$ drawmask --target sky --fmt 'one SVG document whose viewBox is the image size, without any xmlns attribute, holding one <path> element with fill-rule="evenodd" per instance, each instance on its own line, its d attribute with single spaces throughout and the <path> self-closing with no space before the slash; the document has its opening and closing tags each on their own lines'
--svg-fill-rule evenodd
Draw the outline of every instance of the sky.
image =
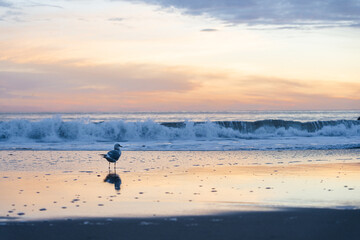
<svg viewBox="0 0 360 240">
<path fill-rule="evenodd" d="M 174 111 L 227 111 L 250 110 L 335 110 L 360 109 L 360 0 L 160 0 L 54 0 L 50 1 L 0 0 L 0 112 L 59 112 Z"/>
</svg>

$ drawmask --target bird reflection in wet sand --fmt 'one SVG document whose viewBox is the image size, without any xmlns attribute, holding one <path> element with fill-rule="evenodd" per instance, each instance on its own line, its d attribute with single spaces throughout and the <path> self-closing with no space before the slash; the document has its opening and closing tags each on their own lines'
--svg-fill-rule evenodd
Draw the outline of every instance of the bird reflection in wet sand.
<svg viewBox="0 0 360 240">
<path fill-rule="evenodd" d="M 114 184 L 115 190 L 120 190 L 121 183 L 121 179 L 118 174 L 109 172 L 109 173 L 104 180 L 104 182 L 111 183 L 109 184 Z"/>
</svg>

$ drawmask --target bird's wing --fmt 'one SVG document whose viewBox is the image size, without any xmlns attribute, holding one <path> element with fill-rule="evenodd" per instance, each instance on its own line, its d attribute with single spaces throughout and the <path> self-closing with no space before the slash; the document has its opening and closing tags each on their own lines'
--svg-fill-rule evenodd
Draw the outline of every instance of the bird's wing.
<svg viewBox="0 0 360 240">
<path fill-rule="evenodd" d="M 111 158 L 117 160 L 119 159 L 120 155 L 121 155 L 119 151 L 113 150 L 111 151 L 110 151 L 106 154 Z"/>
</svg>

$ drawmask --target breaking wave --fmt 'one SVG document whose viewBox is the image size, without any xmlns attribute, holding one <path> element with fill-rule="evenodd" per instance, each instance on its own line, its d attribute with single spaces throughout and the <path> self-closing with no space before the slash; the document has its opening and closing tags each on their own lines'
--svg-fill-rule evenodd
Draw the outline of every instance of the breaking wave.
<svg viewBox="0 0 360 240">
<path fill-rule="evenodd" d="M 329 121 L 300 122 L 296 121 L 272 120 L 266 120 L 250 122 L 246 121 L 235 121 L 193 122 L 189 121 L 181 122 L 167 122 L 159 123 L 151 120 L 134 122 L 118 121 L 107 121 L 96 123 L 85 120 L 64 121 L 59 117 L 34 122 L 21 119 L 0 122 L 0 140 L 5 142 L 17 138 L 46 142 L 47 141 L 83 141 L 87 142 L 98 141 L 121 141 L 156 140 L 197 140 L 226 139 L 230 138 L 235 139 L 266 139 L 276 137 L 317 137 L 322 136 L 331 137 L 344 136 L 342 137 L 360 136 L 360 121 L 343 120 Z"/>
</svg>

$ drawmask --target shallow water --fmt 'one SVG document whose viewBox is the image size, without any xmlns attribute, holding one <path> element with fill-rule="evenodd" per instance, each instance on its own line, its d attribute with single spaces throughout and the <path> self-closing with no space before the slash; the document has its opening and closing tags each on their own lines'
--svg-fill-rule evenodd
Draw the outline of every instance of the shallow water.
<svg viewBox="0 0 360 240">
<path fill-rule="evenodd" d="M 100 152 L 86 151 L 0 151 L 0 217 L 1 221 L 62 218 L 91 217 L 132 217 L 194 215 L 222 212 L 258 210 L 273 210 L 273 208 L 302 207 L 360 208 L 360 150 L 333 150 L 331 151 L 291 151 L 279 152 L 275 151 L 221 152 L 196 151 L 176 152 L 146 152 L 136 151 L 124 152 L 115 175 L 113 166 L 108 170 L 108 163 L 99 156 Z"/>
<path fill-rule="evenodd" d="M 315 150 L 271 151 L 123 151 L 121 159 L 117 164 L 117 173 L 130 172 L 176 171 L 184 171 L 190 168 L 195 167 L 201 168 L 206 167 L 248 165 L 278 165 L 297 164 L 320 163 L 337 163 L 350 162 L 355 163 L 360 161 L 360 149 L 346 149 L 342 150 Z M 0 168 L 2 172 L 11 171 L 40 171 L 44 172 L 49 171 L 90 171 L 95 172 L 107 170 L 107 162 L 99 155 L 107 152 L 105 151 L 0 151 Z"/>
</svg>

